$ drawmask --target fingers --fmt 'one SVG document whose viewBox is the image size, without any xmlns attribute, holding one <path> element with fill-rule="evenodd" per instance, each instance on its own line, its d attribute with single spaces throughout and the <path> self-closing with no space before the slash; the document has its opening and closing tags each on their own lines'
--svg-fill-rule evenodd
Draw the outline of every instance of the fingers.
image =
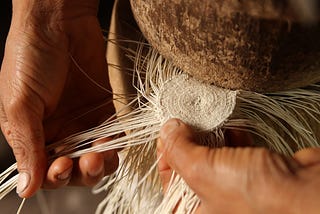
<svg viewBox="0 0 320 214">
<path fill-rule="evenodd" d="M 45 177 L 45 183 L 54 188 L 68 183 L 68 177 L 70 170 L 81 175 L 81 182 L 88 184 L 92 181 L 83 176 L 92 173 L 96 173 L 97 177 L 101 177 L 100 171 L 104 166 L 105 157 L 101 154 L 96 155 L 92 154 L 83 157 L 74 165 L 70 159 L 62 158 L 57 159 L 49 168 L 46 177 L 47 162 L 45 150 L 45 140 L 50 141 L 56 137 L 57 131 L 48 131 L 50 139 L 44 133 L 43 125 L 45 120 L 57 121 L 62 116 L 67 115 L 86 104 L 92 104 L 92 100 L 84 98 L 96 97 L 95 101 L 101 101 L 100 97 L 93 93 L 87 85 L 82 86 L 81 78 L 74 80 L 70 74 L 75 69 L 70 64 L 69 53 L 75 54 L 81 63 L 86 65 L 85 70 L 89 69 L 105 76 L 106 62 L 105 63 L 103 42 L 97 19 L 93 18 L 92 7 L 85 7 L 84 11 L 82 5 L 78 5 L 82 15 L 75 19 L 71 18 L 74 11 L 70 15 L 70 20 L 64 20 L 56 25 L 54 16 L 45 17 L 40 11 L 46 11 L 48 5 L 44 4 L 40 9 L 37 4 L 28 8 L 27 18 L 22 21 L 20 14 L 26 15 L 25 11 L 19 11 L 23 8 L 20 3 L 14 5 L 15 12 L 6 45 L 5 57 L 2 64 L 0 75 L 0 100 L 1 108 L 0 113 L 1 127 L 5 136 L 13 150 L 18 164 L 18 170 L 20 175 L 18 180 L 17 191 L 21 197 L 30 197 L 41 185 Z M 97 32 L 100 37 L 99 43 L 94 39 L 84 43 L 82 38 L 96 38 Z M 66 121 L 60 121 L 57 128 L 65 127 Z M 92 44 L 100 48 L 91 52 Z M 47 21 L 51 28 L 42 28 Z M 77 31 L 79 24 L 84 23 L 82 28 Z M 78 32 L 85 32 L 80 38 Z M 73 172 L 69 182 L 73 182 Z M 42 16 L 45 20 L 35 18 Z M 105 78 L 100 78 L 100 80 L 106 82 Z M 61 106 L 63 110 L 57 112 Z M 68 24 L 68 29 L 63 28 Z M 104 90 L 99 94 L 105 94 Z M 94 1 L 94 6 L 98 2 Z"/>
<path fill-rule="evenodd" d="M 18 193 L 20 197 L 25 198 L 31 197 L 39 188 L 41 186 L 45 173 L 47 160 L 44 148 L 43 141 L 32 136 L 29 137 L 23 134 L 26 132 L 24 130 L 10 129 L 5 135 L 12 149 L 17 162 L 17 166 L 19 174 L 16 192 Z"/>
<path fill-rule="evenodd" d="M 160 159 L 159 168 L 160 173 L 165 188 L 169 182 L 171 174 L 170 171 L 171 168 L 176 171 L 179 175 L 183 177 L 190 187 L 196 191 L 202 188 L 202 184 L 200 180 L 202 176 L 198 177 L 199 171 L 203 165 L 201 162 L 205 161 L 203 157 L 209 152 L 208 148 L 196 145 L 195 141 L 195 137 L 191 128 L 186 125 L 179 120 L 175 119 L 171 119 L 163 126 L 160 132 L 160 139 L 158 143 L 158 153 L 161 154 L 161 152 L 163 157 L 161 161 Z"/>
<path fill-rule="evenodd" d="M 42 183 L 45 173 L 47 160 L 44 145 L 45 140 L 42 123 L 42 117 L 44 109 L 41 99 L 34 93 L 29 93 L 30 91 L 19 81 L 19 77 L 11 78 L 7 78 L 8 73 L 3 64 L 0 80 L 0 118 L 1 128 L 6 139 L 12 149 L 17 161 L 17 166 L 19 174 L 17 186 L 16 190 L 20 197 L 26 198 L 31 196 L 38 190 Z"/>
<path fill-rule="evenodd" d="M 295 153 L 293 157 L 302 167 L 306 167 L 311 166 L 315 164 L 319 164 L 320 162 L 320 148 L 307 148 L 309 149 L 304 149 L 299 151 Z"/>
<path fill-rule="evenodd" d="M 78 161 L 75 165 L 70 183 L 68 184 L 72 185 L 87 186 L 92 186 L 101 180 L 101 178 L 112 173 L 117 169 L 118 165 L 118 156 L 116 151 L 112 150 L 102 153 L 91 153 L 81 156 Z"/>
<path fill-rule="evenodd" d="M 163 189 L 163 193 L 166 193 L 168 188 L 169 184 L 172 174 L 172 169 L 165 158 L 162 158 L 163 152 L 163 144 L 161 141 L 161 139 L 158 139 L 157 146 L 157 156 L 160 157 L 161 157 L 158 163 L 158 169 L 159 175 L 161 179 L 162 189 Z"/>
<path fill-rule="evenodd" d="M 196 144 L 196 137 L 188 126 L 176 119 L 171 119 L 162 128 L 160 132 L 160 139 L 158 143 L 158 154 L 163 156 L 159 164 L 160 175 L 165 188 L 167 187 L 171 176 L 171 170 L 175 170 L 198 196 L 201 200 L 201 206 L 205 207 L 207 212 L 217 211 L 234 213 L 237 210 L 242 210 L 246 213 L 253 210 L 260 210 L 278 205 L 276 201 L 280 201 L 281 195 L 289 197 L 293 195 L 289 186 L 293 186 L 294 175 L 291 170 L 287 160 L 280 156 L 265 149 L 259 148 L 228 148 L 212 149 L 202 146 Z M 274 197 L 266 199 L 264 195 L 274 195 Z M 233 201 L 232 206 L 230 206 L 230 201 Z M 285 185 L 283 182 L 284 178 L 286 181 Z"/>
<path fill-rule="evenodd" d="M 3 103 L 0 111 L 1 117 L 1 127 L 2 131 L 13 151 L 17 161 L 19 174 L 17 188 L 16 190 L 20 197 L 29 197 L 33 195 L 41 185 L 45 174 L 47 160 L 44 145 L 44 138 L 42 124 L 38 114 L 31 110 L 27 106 L 23 106 L 24 100 L 20 100 L 19 102 L 8 102 L 10 106 L 3 107 Z"/>
<path fill-rule="evenodd" d="M 196 153 L 194 149 L 196 147 L 192 130 L 178 119 L 171 119 L 164 125 L 160 131 L 160 138 L 158 146 L 158 150 L 163 152 L 164 157 L 167 161 L 169 166 L 179 173 L 183 173 L 185 166 L 184 164 L 192 164 L 191 155 L 196 156 Z"/>
<path fill-rule="evenodd" d="M 78 178 L 74 179 L 80 183 L 78 184 L 83 184 L 87 186 L 91 186 L 98 182 L 104 175 L 104 158 L 102 154 L 89 153 L 80 157 L 79 162 L 78 169 L 80 170 L 78 171 L 79 175 Z"/>
<path fill-rule="evenodd" d="M 42 54 L 43 58 L 48 51 L 39 53 L 39 40 L 33 39 L 26 40 L 27 34 L 19 33 L 11 27 L 9 35 L 7 39 L 5 55 L 1 68 L 0 79 L 1 124 L 1 128 L 9 144 L 13 150 L 17 163 L 19 174 L 17 186 L 17 192 L 20 197 L 30 197 L 36 192 L 41 185 L 45 176 L 45 172 L 47 167 L 47 160 L 45 150 L 45 137 L 42 123 L 45 112 L 45 105 L 42 92 L 47 90 L 47 82 L 42 82 L 40 77 L 47 71 L 49 66 L 40 67 Z M 36 45 L 32 46 L 30 40 L 35 41 Z M 49 81 L 55 82 L 51 78 Z"/>
<path fill-rule="evenodd" d="M 46 179 L 43 185 L 44 188 L 50 188 L 48 189 L 58 188 L 66 185 L 87 186 L 92 186 L 101 180 L 101 178 L 114 172 L 117 168 L 119 159 L 116 151 L 112 150 L 107 152 L 99 153 L 92 153 L 86 154 L 82 156 L 78 159 L 73 160 L 69 158 L 65 157 L 61 157 L 55 160 L 50 166 L 47 173 Z"/>
<path fill-rule="evenodd" d="M 48 170 L 46 179 L 44 182 L 43 187 L 46 188 L 56 188 L 67 185 L 69 182 L 71 178 L 73 166 L 73 161 L 69 158 L 65 157 L 61 157 L 57 159 L 50 165 L 50 166 Z"/>
</svg>

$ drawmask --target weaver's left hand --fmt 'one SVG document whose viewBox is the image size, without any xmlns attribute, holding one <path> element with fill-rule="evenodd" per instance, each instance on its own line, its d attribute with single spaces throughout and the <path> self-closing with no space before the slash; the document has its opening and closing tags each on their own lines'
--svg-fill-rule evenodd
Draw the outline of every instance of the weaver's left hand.
<svg viewBox="0 0 320 214">
<path fill-rule="evenodd" d="M 105 88 L 110 90 L 107 72 L 107 64 L 105 58 L 105 45 L 97 18 L 98 0 L 13 0 L 13 15 L 0 74 L 0 118 L 1 128 L 16 157 L 19 174 L 17 191 L 21 197 L 31 197 L 40 187 L 55 188 L 68 184 L 85 185 L 94 185 L 102 176 L 111 172 L 117 168 L 118 161 L 116 150 L 99 154 L 87 154 L 75 160 L 64 157 L 58 158 L 48 165 L 48 155 L 45 151 L 45 145 L 60 139 L 78 131 L 83 130 L 96 125 L 115 112 L 111 101 L 112 95 L 99 88 L 83 75 L 71 60 L 71 56 L 75 59 L 86 74 Z"/>
</svg>

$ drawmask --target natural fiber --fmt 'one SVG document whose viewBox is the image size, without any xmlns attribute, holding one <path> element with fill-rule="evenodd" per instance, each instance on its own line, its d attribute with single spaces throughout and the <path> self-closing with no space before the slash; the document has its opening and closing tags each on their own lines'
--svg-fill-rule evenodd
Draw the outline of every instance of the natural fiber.
<svg viewBox="0 0 320 214">
<path fill-rule="evenodd" d="M 133 84 L 136 89 L 136 96 L 123 108 L 99 126 L 66 138 L 47 147 L 48 154 L 52 154 L 51 159 L 64 155 L 74 158 L 90 152 L 101 152 L 113 149 L 125 148 L 121 153 L 121 159 L 119 168 L 113 175 L 104 178 L 100 184 L 94 189 L 95 193 L 106 191 L 106 196 L 97 209 L 97 213 L 170 213 L 179 202 L 177 213 L 192 213 L 200 202 L 196 196 L 178 175 L 173 175 L 167 193 L 163 195 L 157 170 L 156 143 L 161 125 L 169 118 L 178 117 L 195 128 L 202 144 L 213 147 L 220 147 L 225 145 L 224 132 L 229 129 L 240 130 L 252 133 L 257 146 L 264 146 L 288 156 L 301 148 L 319 146 L 320 138 L 319 134 L 320 110 L 320 85 L 314 85 L 304 88 L 269 94 L 261 94 L 248 91 L 233 91 L 204 84 L 185 74 L 171 63 L 160 55 L 151 47 L 142 43 L 137 51 L 128 50 L 128 56 L 135 60 L 133 79 Z M 5 182 L 5 178 L 17 168 L 15 164 L 0 175 L 0 200 L 17 186 L 17 175 Z M 112 137 L 111 140 L 93 147 L 87 147 L 96 141 Z M 58 147 L 62 149 L 57 152 L 54 149 Z M 122 132 L 128 133 L 123 137 Z"/>
<path fill-rule="evenodd" d="M 193 127 L 199 131 L 212 131 L 218 127 L 222 126 L 226 120 L 230 117 L 234 110 L 236 103 L 237 92 L 216 87 L 216 86 L 205 84 L 185 74 L 182 74 L 174 77 L 163 85 L 159 97 L 158 105 L 162 114 L 160 117 L 164 122 L 170 118 L 178 118 L 193 126 Z"/>
</svg>

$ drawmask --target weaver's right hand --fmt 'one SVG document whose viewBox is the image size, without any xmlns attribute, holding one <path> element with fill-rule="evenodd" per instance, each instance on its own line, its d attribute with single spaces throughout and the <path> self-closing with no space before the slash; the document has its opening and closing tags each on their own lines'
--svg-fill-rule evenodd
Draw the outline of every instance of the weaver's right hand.
<svg viewBox="0 0 320 214">
<path fill-rule="evenodd" d="M 173 118 L 163 126 L 160 133 L 160 137 L 158 145 L 158 153 L 163 155 L 159 165 L 159 170 L 164 188 L 165 190 L 168 186 L 172 172 L 174 169 L 186 182 L 202 201 L 196 212 L 200 213 L 309 213 L 320 213 L 320 206 L 318 202 L 320 198 L 320 149 L 309 149 L 303 150 L 295 154 L 293 158 L 287 158 L 266 149 L 258 148 L 225 148 L 213 149 L 197 145 L 197 141 L 190 127 L 179 120 Z M 233 140 L 233 145 L 246 139 L 239 136 Z"/>
</svg>

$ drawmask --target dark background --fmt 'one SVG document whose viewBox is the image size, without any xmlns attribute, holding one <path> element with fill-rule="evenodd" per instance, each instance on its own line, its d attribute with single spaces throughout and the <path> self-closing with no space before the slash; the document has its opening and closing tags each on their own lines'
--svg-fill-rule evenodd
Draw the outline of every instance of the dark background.
<svg viewBox="0 0 320 214">
<path fill-rule="evenodd" d="M 11 18 L 11 10 L 12 12 L 11 0 L 1 0 L 0 5 L 0 58 L 2 63 L 2 61 L 3 55 L 6 37 L 7 34 L 9 29 Z"/>
</svg>

